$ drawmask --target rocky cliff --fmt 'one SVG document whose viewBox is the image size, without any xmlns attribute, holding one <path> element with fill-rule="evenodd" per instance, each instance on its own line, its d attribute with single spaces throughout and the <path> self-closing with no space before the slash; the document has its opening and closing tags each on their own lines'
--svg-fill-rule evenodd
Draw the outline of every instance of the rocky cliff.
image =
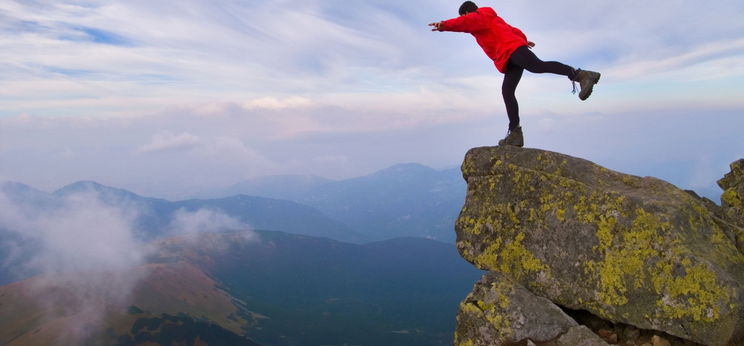
<svg viewBox="0 0 744 346">
<path fill-rule="evenodd" d="M 463 257 L 478 268 L 489 271 L 460 305 L 455 340 L 456 345 L 507 345 L 515 343 L 545 345 L 601 345 L 605 342 L 631 344 L 671 342 L 682 345 L 744 345 L 744 182 L 744 159 L 731 164 L 732 171 L 718 182 L 724 190 L 721 206 L 656 178 L 634 176 L 613 171 L 582 159 L 548 151 L 510 147 L 483 147 L 469 150 L 461 169 L 468 186 L 466 200 L 456 224 L 457 248 Z"/>
</svg>

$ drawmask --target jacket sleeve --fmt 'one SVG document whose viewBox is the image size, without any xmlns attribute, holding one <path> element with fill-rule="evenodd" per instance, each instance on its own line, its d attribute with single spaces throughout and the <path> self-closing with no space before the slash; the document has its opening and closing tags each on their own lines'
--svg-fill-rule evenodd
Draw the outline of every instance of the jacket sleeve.
<svg viewBox="0 0 744 346">
<path fill-rule="evenodd" d="M 471 33 L 476 32 L 487 28 L 482 17 L 479 13 L 475 12 L 466 15 L 443 21 L 440 27 L 439 31 L 445 31 L 462 32 Z"/>
</svg>

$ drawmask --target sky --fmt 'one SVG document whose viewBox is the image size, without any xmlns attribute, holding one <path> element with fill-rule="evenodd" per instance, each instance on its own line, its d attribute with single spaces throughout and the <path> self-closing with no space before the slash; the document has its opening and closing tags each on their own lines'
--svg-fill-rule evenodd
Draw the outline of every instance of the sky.
<svg viewBox="0 0 744 346">
<path fill-rule="evenodd" d="M 217 189 L 254 177 L 278 174 L 312 174 L 336 180 L 364 175 L 397 163 L 416 162 L 438 168 L 458 167 L 469 147 L 495 145 L 506 133 L 507 119 L 500 91 L 502 77 L 469 34 L 430 31 L 427 23 L 456 17 L 460 1 L 327 0 L 203 1 L 31 1 L 0 0 L 0 180 L 21 182 L 49 192 L 78 180 L 92 180 L 148 196 L 178 199 Z M 566 77 L 525 73 L 517 91 L 526 146 L 581 157 L 621 172 L 661 178 L 717 201 L 720 193 L 714 182 L 729 171 L 728 164 L 744 156 L 744 1 L 722 0 L 713 3 L 669 0 L 609 2 L 611 1 L 477 1 L 478 6 L 488 6 L 537 44 L 533 51 L 543 60 L 557 60 L 575 67 L 602 72 L 602 78 L 589 100 L 579 101 Z"/>
</svg>

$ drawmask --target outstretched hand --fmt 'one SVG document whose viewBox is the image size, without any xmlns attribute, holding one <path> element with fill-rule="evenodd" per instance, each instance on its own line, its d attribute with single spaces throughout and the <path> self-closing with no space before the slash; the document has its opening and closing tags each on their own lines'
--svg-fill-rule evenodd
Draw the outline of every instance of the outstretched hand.
<svg viewBox="0 0 744 346">
<path fill-rule="evenodd" d="M 441 27 L 442 23 L 440 20 L 440 22 L 436 22 L 428 24 L 428 26 L 430 26 L 435 27 L 430 30 L 432 31 L 441 31 Z"/>
<path fill-rule="evenodd" d="M 531 41 L 528 41 L 528 48 L 533 48 L 535 45 L 535 43 Z"/>
</svg>

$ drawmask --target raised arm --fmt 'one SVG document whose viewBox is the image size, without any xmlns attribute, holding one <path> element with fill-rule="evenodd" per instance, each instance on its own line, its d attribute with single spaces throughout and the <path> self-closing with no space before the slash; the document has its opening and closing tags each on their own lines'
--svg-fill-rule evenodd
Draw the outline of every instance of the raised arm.
<svg viewBox="0 0 744 346">
<path fill-rule="evenodd" d="M 480 14 L 475 12 L 455 18 L 439 22 L 428 24 L 434 27 L 433 31 L 445 31 L 462 32 L 473 33 L 485 29 L 487 25 Z"/>
</svg>

